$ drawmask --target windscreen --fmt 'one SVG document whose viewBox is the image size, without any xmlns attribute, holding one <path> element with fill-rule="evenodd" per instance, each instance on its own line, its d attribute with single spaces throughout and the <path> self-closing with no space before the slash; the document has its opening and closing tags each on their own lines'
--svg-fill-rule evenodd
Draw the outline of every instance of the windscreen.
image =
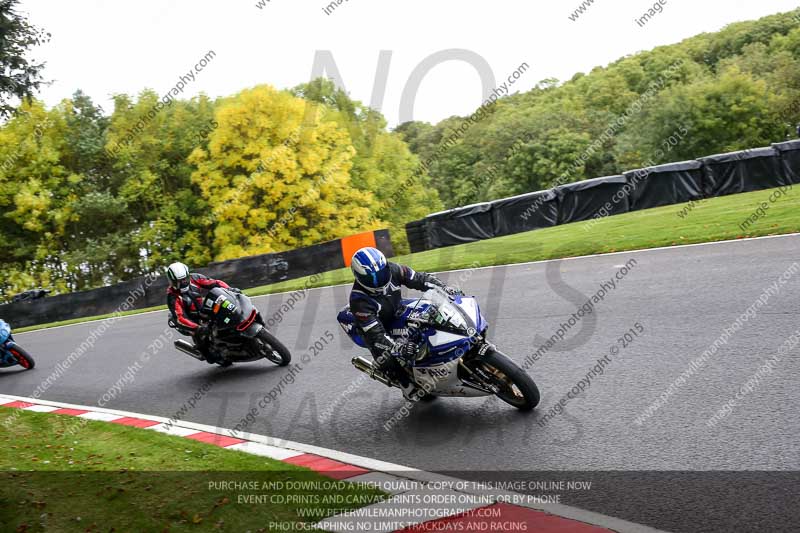
<svg viewBox="0 0 800 533">
<path fill-rule="evenodd" d="M 427 319 L 431 324 L 445 329 L 466 331 L 471 327 L 471 323 L 462 310 L 450 300 L 446 293 L 440 290 L 434 289 L 430 289 L 424 293 L 422 298 L 417 303 L 413 312 L 417 312 L 423 303 L 428 303 L 429 306 L 425 314 Z"/>
</svg>

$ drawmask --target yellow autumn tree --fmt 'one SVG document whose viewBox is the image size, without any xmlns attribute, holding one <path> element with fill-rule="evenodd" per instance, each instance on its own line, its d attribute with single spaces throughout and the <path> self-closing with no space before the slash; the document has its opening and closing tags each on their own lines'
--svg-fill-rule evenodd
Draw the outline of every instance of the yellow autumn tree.
<svg viewBox="0 0 800 533">
<path fill-rule="evenodd" d="M 334 121 L 325 119 L 326 108 L 267 86 L 256 86 L 220 102 L 215 118 L 218 125 L 210 136 L 207 149 L 196 148 L 188 160 L 197 167 L 191 179 L 198 186 L 209 205 L 213 234 L 213 258 L 220 260 L 296 248 L 374 228 L 381 223 L 373 221 L 370 227 L 370 211 L 378 205 L 372 193 L 356 189 L 351 183 L 350 172 L 355 151 L 348 132 Z"/>
</svg>

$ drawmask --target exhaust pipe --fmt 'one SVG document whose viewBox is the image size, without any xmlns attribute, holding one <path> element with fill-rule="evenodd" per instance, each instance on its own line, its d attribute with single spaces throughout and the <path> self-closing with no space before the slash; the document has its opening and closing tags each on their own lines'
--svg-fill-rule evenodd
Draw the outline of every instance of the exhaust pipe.
<svg viewBox="0 0 800 533">
<path fill-rule="evenodd" d="M 390 380 L 377 370 L 372 362 L 360 356 L 359 356 L 352 359 L 352 364 L 359 370 L 363 372 L 373 379 L 390 387 L 395 385 Z"/>
<path fill-rule="evenodd" d="M 201 361 L 205 360 L 204 356 L 191 344 L 181 339 L 175 341 L 174 345 L 176 349 L 192 357 Z"/>
</svg>

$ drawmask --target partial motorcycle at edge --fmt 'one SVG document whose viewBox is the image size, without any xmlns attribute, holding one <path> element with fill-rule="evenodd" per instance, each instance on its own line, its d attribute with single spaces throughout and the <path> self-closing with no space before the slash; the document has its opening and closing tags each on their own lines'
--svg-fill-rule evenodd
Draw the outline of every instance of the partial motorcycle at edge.
<svg viewBox="0 0 800 533">
<path fill-rule="evenodd" d="M 26 370 L 32 370 L 35 366 L 35 362 L 31 355 L 16 342 L 13 337 L 10 325 L 0 318 L 0 368 L 5 368 L 19 365 Z"/>
</svg>

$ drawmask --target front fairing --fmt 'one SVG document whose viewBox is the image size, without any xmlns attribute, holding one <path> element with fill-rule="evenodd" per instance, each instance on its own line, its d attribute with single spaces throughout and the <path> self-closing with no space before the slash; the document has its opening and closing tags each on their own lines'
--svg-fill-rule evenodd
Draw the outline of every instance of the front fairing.
<svg viewBox="0 0 800 533">
<path fill-rule="evenodd" d="M 233 330 L 249 317 L 255 309 L 249 299 L 243 295 L 230 292 L 226 290 L 217 288 L 210 291 L 206 297 L 203 308 L 204 313 L 216 327 L 218 331 L 224 332 L 229 330 Z"/>
<path fill-rule="evenodd" d="M 416 331 L 417 339 L 412 332 L 412 340 L 423 343 L 426 351 L 424 359 L 418 362 L 416 366 L 430 366 L 445 363 L 464 356 L 474 345 L 476 336 L 485 332 L 487 326 L 481 314 L 477 301 L 472 297 L 456 297 L 452 300 L 438 291 L 432 290 L 426 292 L 422 299 L 405 301 L 406 308 L 403 313 L 393 325 L 392 335 Z M 416 323 L 421 324 L 419 328 L 412 327 Z"/>
<path fill-rule="evenodd" d="M 428 291 L 422 300 L 410 304 L 403 317 L 412 332 L 416 329 L 424 337 L 423 352 L 413 366 L 414 381 L 424 389 L 434 394 L 442 396 L 479 397 L 485 396 L 491 392 L 470 384 L 461 377 L 460 360 L 475 347 L 477 343 L 482 343 L 482 334 L 486 332 L 487 327 L 475 298 L 457 296 L 452 299 L 438 291 Z M 415 314 L 421 320 L 418 327 L 414 328 Z"/>
</svg>

